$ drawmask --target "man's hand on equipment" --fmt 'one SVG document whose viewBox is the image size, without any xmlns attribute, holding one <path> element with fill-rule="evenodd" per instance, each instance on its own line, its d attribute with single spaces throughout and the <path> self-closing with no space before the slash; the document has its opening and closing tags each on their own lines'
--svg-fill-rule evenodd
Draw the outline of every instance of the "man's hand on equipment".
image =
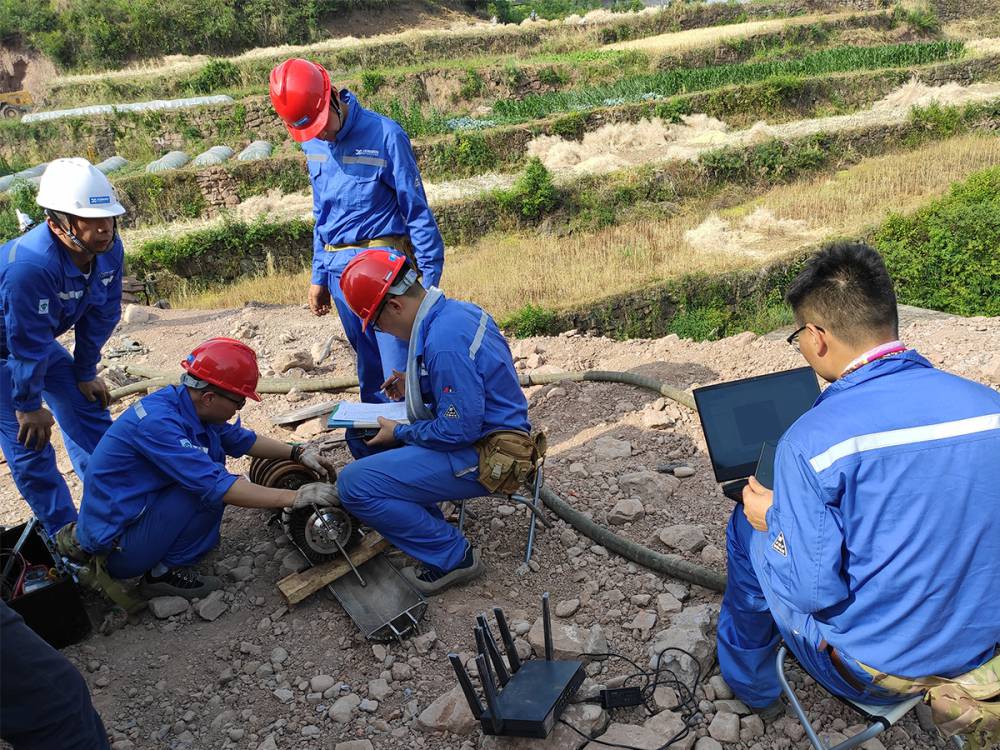
<svg viewBox="0 0 1000 750">
<path fill-rule="evenodd" d="M 315 505 L 322 507 L 340 506 L 340 500 L 335 485 L 317 482 L 303 485 L 297 491 L 291 509 L 298 509 Z"/>
<path fill-rule="evenodd" d="M 50 443 L 52 427 L 55 421 L 51 413 L 46 408 L 42 407 L 36 410 L 28 412 L 14 411 L 19 425 L 17 441 L 29 449 L 40 450 Z"/>
<path fill-rule="evenodd" d="M 404 374 L 394 369 L 392 375 L 382 384 L 381 389 L 392 401 L 402 401 L 405 397 L 406 379 Z"/>
<path fill-rule="evenodd" d="M 767 531 L 766 513 L 773 503 L 773 491 L 766 488 L 757 481 L 752 475 L 743 490 L 743 512 L 752 527 L 758 531 Z"/>
<path fill-rule="evenodd" d="M 309 292 L 309 307 L 313 314 L 317 316 L 322 316 L 328 314 L 331 309 L 332 301 L 330 291 L 326 286 L 317 284 L 311 284 Z"/>
<path fill-rule="evenodd" d="M 306 445 L 298 459 L 299 463 L 315 472 L 321 477 L 325 477 L 331 482 L 336 482 L 336 465 L 332 459 L 322 454 L 316 447 Z"/>
<path fill-rule="evenodd" d="M 78 383 L 78 388 L 89 402 L 99 401 L 102 407 L 106 409 L 110 402 L 110 390 L 106 382 L 101 377 L 96 377 L 92 380 Z"/>
<path fill-rule="evenodd" d="M 380 416 L 378 417 L 379 429 L 378 433 L 372 438 L 366 442 L 366 446 L 374 448 L 391 447 L 399 444 L 394 435 L 394 430 L 398 422 Z"/>
</svg>

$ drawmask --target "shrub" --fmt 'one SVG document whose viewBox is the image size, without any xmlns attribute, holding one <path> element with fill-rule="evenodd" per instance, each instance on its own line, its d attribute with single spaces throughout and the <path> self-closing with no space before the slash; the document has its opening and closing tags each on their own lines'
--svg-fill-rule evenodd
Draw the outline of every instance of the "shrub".
<svg viewBox="0 0 1000 750">
<path fill-rule="evenodd" d="M 468 100 L 473 99 L 481 95 L 485 87 L 485 82 L 477 70 L 473 68 L 467 69 L 461 83 L 461 87 L 459 92 L 460 98 Z"/>
<path fill-rule="evenodd" d="M 586 124 L 586 118 L 582 113 L 576 112 L 561 117 L 554 121 L 552 125 L 552 133 L 568 140 L 581 140 L 585 132 Z"/>
<path fill-rule="evenodd" d="M 519 338 L 541 335 L 546 335 L 553 332 L 553 326 L 556 320 L 556 313 L 529 303 L 513 313 L 501 322 L 501 328 Z"/>
<path fill-rule="evenodd" d="M 44 218 L 44 211 L 35 201 L 37 190 L 30 182 L 20 180 L 16 180 L 8 189 L 5 202 L 0 203 L 0 244 L 20 235 L 15 209 L 27 214 L 37 223 Z"/>
<path fill-rule="evenodd" d="M 537 219 L 544 214 L 551 212 L 556 206 L 558 201 L 555 187 L 550 173 L 537 157 L 532 157 L 510 191 L 500 192 L 500 202 L 502 206 L 528 219 Z"/>
<path fill-rule="evenodd" d="M 910 123 L 917 127 L 921 134 L 937 137 L 949 137 L 966 130 L 962 109 L 958 107 L 949 105 L 942 106 L 939 102 L 933 102 L 925 107 L 914 106 L 910 111 L 909 116 Z"/>
<path fill-rule="evenodd" d="M 385 75 L 377 71 L 364 71 L 361 75 L 361 91 L 363 94 L 370 95 L 377 93 L 386 83 L 386 79 Z"/>
<path fill-rule="evenodd" d="M 241 76 L 239 68 L 229 60 L 223 59 L 212 59 L 195 74 L 190 78 L 185 87 L 192 92 L 198 94 L 209 94 L 225 88 L 234 86 L 240 82 Z"/>
<path fill-rule="evenodd" d="M 900 302 L 962 315 L 1000 315 L 1000 224 L 1000 168 L 993 168 L 973 175 L 968 180 L 953 187 L 947 196 L 925 206 L 909 216 L 893 214 L 875 234 L 874 243 L 883 255 L 896 286 Z"/>
</svg>

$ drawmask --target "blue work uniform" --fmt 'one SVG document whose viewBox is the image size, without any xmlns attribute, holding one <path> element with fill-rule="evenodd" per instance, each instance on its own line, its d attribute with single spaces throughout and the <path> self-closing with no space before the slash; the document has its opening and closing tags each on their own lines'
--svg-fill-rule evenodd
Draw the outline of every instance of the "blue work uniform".
<svg viewBox="0 0 1000 750">
<path fill-rule="evenodd" d="M 887 673 L 907 677 L 956 676 L 989 660 L 1000 642 L 1000 406 L 1000 394 L 984 386 L 938 370 L 913 350 L 872 362 L 832 383 L 780 440 L 776 454 L 774 498 L 766 517 L 768 531 L 754 532 L 737 505 L 728 528 L 728 582 L 718 629 L 718 654 L 723 677 L 745 703 L 756 708 L 767 705 L 780 695 L 774 658 L 779 634 L 810 674 L 836 695 L 871 703 L 897 702 L 901 697 L 874 687 L 858 662 Z M 831 663 L 830 648 L 835 649 L 854 681 L 845 680 Z"/>
<path fill-rule="evenodd" d="M 94 451 L 85 480 L 76 538 L 83 549 L 92 554 L 107 554 L 107 569 L 115 578 L 128 578 L 144 573 L 160 563 L 169 568 L 192 566 L 217 544 L 224 508 L 223 497 L 239 477 L 225 470 L 225 456 L 244 456 L 256 442 L 256 434 L 237 423 L 205 424 L 199 418 L 185 386 L 166 387 L 138 401 L 118 418 Z"/>
<path fill-rule="evenodd" d="M 106 750 L 109 746 L 106 731 L 100 716 L 93 706 L 85 680 L 69 660 L 29 628 L 21 616 L 4 602 L 0 602 L 0 736 L 18 750 Z"/>
<path fill-rule="evenodd" d="M 395 370 L 405 369 L 406 345 L 391 335 L 369 329 L 362 332 L 361 321 L 348 306 L 339 287 L 340 275 L 350 260 L 363 249 L 347 248 L 335 251 L 334 247 L 390 236 L 408 236 L 426 287 L 439 284 L 444 260 L 444 243 L 427 200 L 410 141 L 403 129 L 395 121 L 362 107 L 352 93 L 344 89 L 339 96 L 348 106 L 348 114 L 333 143 L 316 138 L 302 143 L 313 191 L 314 239 L 311 283 L 328 287 L 349 341 L 356 352 L 362 402 L 385 401 L 379 387 Z"/>
<path fill-rule="evenodd" d="M 404 446 L 376 452 L 351 442 L 352 453 L 362 458 L 346 466 L 338 475 L 337 488 L 344 507 L 407 554 L 436 569 L 446 572 L 456 567 L 463 558 L 467 543 L 462 533 L 445 521 L 437 505 L 441 501 L 466 499 L 491 494 L 478 480 L 478 455 L 474 443 L 496 430 L 530 431 L 526 401 L 517 376 L 507 342 L 490 316 L 474 304 L 440 297 L 419 326 L 415 340 L 422 396 L 435 418 L 397 425 L 393 434 Z"/>
<path fill-rule="evenodd" d="M 123 248 L 119 238 L 110 250 L 95 257 L 88 275 L 75 266 L 67 250 L 43 222 L 29 232 L 0 246 L 0 443 L 19 491 L 50 535 L 78 516 L 68 489 L 57 468 L 54 450 L 50 444 L 40 450 L 28 449 L 17 441 L 19 427 L 15 412 L 30 412 L 41 408 L 44 399 L 62 430 L 63 440 L 76 473 L 83 478 L 89 456 L 111 422 L 110 413 L 97 402 L 88 401 L 78 389 L 78 383 L 94 380 L 102 348 L 120 320 Z M 55 339 L 74 327 L 75 344 L 72 356 Z"/>
</svg>

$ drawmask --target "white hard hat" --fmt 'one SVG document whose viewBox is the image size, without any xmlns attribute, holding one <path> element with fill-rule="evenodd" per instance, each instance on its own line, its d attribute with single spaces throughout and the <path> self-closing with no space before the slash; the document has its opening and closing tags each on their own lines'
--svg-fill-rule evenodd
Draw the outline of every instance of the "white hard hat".
<svg viewBox="0 0 1000 750">
<path fill-rule="evenodd" d="M 36 203 L 43 208 L 85 218 L 109 218 L 124 214 L 125 210 L 118 200 L 117 194 L 107 177 L 86 159 L 78 157 L 56 159 L 49 163 L 41 178 Z"/>
</svg>

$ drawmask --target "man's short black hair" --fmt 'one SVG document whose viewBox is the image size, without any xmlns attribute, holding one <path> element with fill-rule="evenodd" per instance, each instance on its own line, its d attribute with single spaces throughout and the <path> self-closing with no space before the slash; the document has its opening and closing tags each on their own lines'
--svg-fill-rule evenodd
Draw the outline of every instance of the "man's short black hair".
<svg viewBox="0 0 1000 750">
<path fill-rule="evenodd" d="M 802 324 L 808 322 L 822 327 L 850 345 L 863 345 L 878 337 L 898 335 L 898 321 L 897 302 L 892 283 L 882 258 L 876 250 L 865 243 L 843 241 L 831 244 L 812 257 L 788 289 L 785 297 Z"/>
</svg>

